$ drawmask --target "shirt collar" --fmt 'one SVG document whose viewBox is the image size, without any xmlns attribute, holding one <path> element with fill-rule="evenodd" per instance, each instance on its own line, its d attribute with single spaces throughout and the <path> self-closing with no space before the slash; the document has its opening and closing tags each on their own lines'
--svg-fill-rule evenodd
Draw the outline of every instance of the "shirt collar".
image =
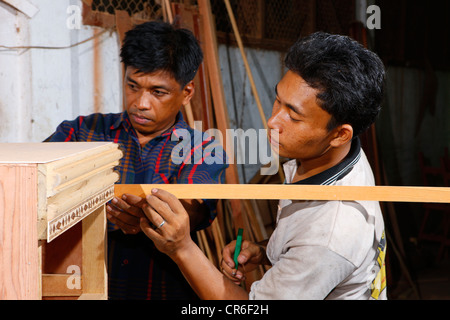
<svg viewBox="0 0 450 320">
<path fill-rule="evenodd" d="M 176 130 L 181 129 L 187 129 L 189 128 L 186 122 L 185 122 L 182 114 L 181 111 L 177 114 L 174 125 L 161 134 L 161 136 L 164 136 L 171 135 L 174 131 L 176 135 Z"/>
<path fill-rule="evenodd" d="M 297 182 L 293 183 L 287 182 L 287 184 L 329 185 L 343 178 L 352 170 L 354 166 L 359 160 L 361 156 L 361 145 L 359 136 L 352 141 L 351 148 L 349 152 L 345 158 L 338 164 L 320 173 L 313 176 Z M 291 160 L 285 164 L 285 171 L 291 173 L 294 165 L 296 170 L 297 168 L 296 160 Z M 286 179 L 290 180 L 293 179 L 286 174 Z"/>
</svg>

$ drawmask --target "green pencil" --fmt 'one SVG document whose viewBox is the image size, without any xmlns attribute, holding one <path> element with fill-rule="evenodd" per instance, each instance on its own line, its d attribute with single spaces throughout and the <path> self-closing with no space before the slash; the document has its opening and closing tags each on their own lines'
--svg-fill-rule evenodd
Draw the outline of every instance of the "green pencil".
<svg viewBox="0 0 450 320">
<path fill-rule="evenodd" d="M 237 237 L 236 242 L 235 250 L 234 255 L 235 268 L 237 271 L 238 267 L 238 260 L 237 260 L 241 250 L 241 246 L 243 233 L 243 229 L 241 228 L 239 228 Z"/>
</svg>

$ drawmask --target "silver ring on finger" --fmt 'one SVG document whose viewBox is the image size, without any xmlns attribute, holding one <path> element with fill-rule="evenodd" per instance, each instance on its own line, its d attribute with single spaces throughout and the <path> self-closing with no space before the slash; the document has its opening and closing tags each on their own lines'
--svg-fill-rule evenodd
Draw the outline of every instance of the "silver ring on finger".
<svg viewBox="0 0 450 320">
<path fill-rule="evenodd" d="M 164 219 L 159 226 L 158 225 L 156 229 L 158 229 L 162 227 L 166 222 Z"/>
</svg>

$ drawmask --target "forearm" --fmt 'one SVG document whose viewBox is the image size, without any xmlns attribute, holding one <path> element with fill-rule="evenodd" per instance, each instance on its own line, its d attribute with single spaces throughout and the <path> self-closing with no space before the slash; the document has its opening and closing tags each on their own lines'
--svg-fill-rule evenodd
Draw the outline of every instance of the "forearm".
<svg viewBox="0 0 450 320">
<path fill-rule="evenodd" d="M 234 283 L 226 277 L 212 264 L 195 243 L 191 240 L 189 244 L 181 251 L 177 252 L 171 257 L 177 264 L 182 273 L 193 289 L 202 300 L 244 300 L 248 299 L 248 293 L 242 288 Z"/>
</svg>

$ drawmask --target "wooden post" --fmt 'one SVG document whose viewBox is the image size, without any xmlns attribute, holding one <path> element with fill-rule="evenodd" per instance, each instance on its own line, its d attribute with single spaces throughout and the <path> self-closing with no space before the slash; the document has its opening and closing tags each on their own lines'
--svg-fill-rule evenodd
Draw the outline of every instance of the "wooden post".
<svg viewBox="0 0 450 320">
<path fill-rule="evenodd" d="M 218 128 L 226 140 L 226 131 L 229 127 L 229 118 L 226 106 L 225 94 L 223 88 L 223 82 L 221 74 L 218 54 L 217 39 L 215 25 L 212 14 L 210 0 L 199 0 L 198 2 L 200 14 L 202 18 L 205 47 L 205 59 L 211 86 L 212 95 L 216 121 L 217 121 Z M 241 216 L 242 212 L 241 202 L 235 200 L 231 200 L 232 213 L 236 228 L 243 227 L 243 221 Z M 239 180 L 236 165 L 231 164 L 226 171 L 226 182 L 233 184 L 239 183 Z M 226 151 L 228 150 L 226 141 L 223 145 Z M 234 156 L 233 154 L 229 154 L 229 156 Z"/>
<path fill-rule="evenodd" d="M 82 283 L 83 293 L 80 297 L 80 299 L 98 299 L 102 300 L 107 299 L 107 283 L 108 279 L 107 274 L 107 264 L 105 252 L 107 252 L 107 245 L 106 236 L 107 232 L 106 228 L 107 224 L 106 217 L 105 208 L 103 205 L 92 213 L 82 221 Z"/>
<path fill-rule="evenodd" d="M 36 221 L 37 223 L 37 170 L 36 165 L 23 165 L 19 166 L 0 164 L 0 300 L 40 299 L 40 273 Z"/>
</svg>

